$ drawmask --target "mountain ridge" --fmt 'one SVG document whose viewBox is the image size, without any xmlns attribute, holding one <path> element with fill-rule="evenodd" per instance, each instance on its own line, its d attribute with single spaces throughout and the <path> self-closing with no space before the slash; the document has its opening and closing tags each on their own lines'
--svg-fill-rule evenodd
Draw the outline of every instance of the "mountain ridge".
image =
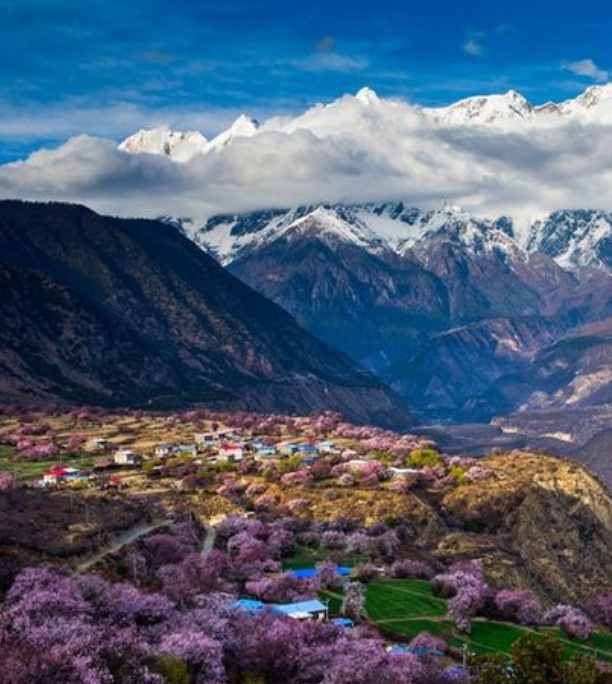
<svg viewBox="0 0 612 684">
<path fill-rule="evenodd" d="M 0 375 L 6 399 L 58 399 L 110 405 L 216 403 L 264 411 L 330 408 L 381 422 L 409 420 L 402 403 L 377 380 L 340 354 L 302 330 L 290 315 L 240 282 L 173 228 L 154 221 L 105 218 L 79 205 L 25 203 L 7 200 L 0 203 L 0 259 L 3 291 L 2 316 L 8 323 L 2 327 Z M 16 384 L 13 368 L 20 369 L 22 382 Z"/>
<path fill-rule="evenodd" d="M 292 313 L 306 328 L 379 375 L 401 393 L 422 420 L 488 420 L 499 413 L 513 410 L 520 394 L 529 396 L 529 382 L 519 391 L 492 392 L 496 383 L 516 372 L 530 379 L 530 366 L 550 346 L 587 323 L 609 316 L 612 311 L 612 272 L 604 263 L 607 228 L 612 229 L 605 212 L 594 212 L 604 227 L 598 240 L 588 243 L 595 256 L 586 266 L 579 259 L 567 266 L 569 244 L 575 252 L 584 254 L 587 231 L 576 229 L 576 240 L 562 239 L 569 227 L 584 225 L 580 211 L 558 212 L 536 226 L 542 234 L 536 248 L 525 239 L 519 240 L 510 218 L 482 219 L 449 205 L 437 211 L 416 209 L 401 202 L 357 205 L 320 205 L 214 217 L 201 228 L 178 226 L 240 278 Z M 562 241 L 564 249 L 554 249 Z"/>
</svg>

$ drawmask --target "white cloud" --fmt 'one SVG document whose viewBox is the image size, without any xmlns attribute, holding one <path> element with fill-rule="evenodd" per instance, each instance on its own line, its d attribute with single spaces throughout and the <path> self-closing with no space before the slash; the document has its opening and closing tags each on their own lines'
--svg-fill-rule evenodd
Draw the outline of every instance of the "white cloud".
<svg viewBox="0 0 612 684">
<path fill-rule="evenodd" d="M 345 97 L 330 105 L 319 105 L 294 120 L 280 119 L 263 124 L 260 134 L 247 138 L 238 138 L 225 148 L 179 164 L 161 156 L 119 152 L 114 141 L 86 136 L 75 137 L 59 148 L 38 151 L 25 160 L 0 166 L 0 196 L 36 199 L 61 199 L 85 203 L 100 211 L 123 215 L 155 216 L 165 214 L 202 219 L 212 213 L 327 201 L 355 201 L 401 199 L 420 207 L 434 207 L 448 199 L 482 215 L 536 216 L 565 207 L 612 207 L 612 101 L 602 104 L 598 118 L 562 118 L 538 122 L 524 121 L 502 126 L 450 126 L 435 122 L 420 109 L 400 101 Z"/>
<path fill-rule="evenodd" d="M 475 56 L 481 56 L 484 51 L 484 47 L 482 43 L 477 40 L 473 38 L 469 38 L 464 42 L 463 46 L 463 50 L 470 55 Z"/>
<path fill-rule="evenodd" d="M 607 70 L 601 69 L 592 59 L 589 58 L 571 62 L 565 62 L 562 64 L 562 68 L 575 74 L 576 75 L 587 77 L 597 81 L 604 82 L 609 80 L 609 73 Z"/>
<path fill-rule="evenodd" d="M 367 68 L 369 64 L 368 59 L 362 56 L 354 55 L 346 55 L 330 51 L 318 50 L 317 52 L 303 59 L 294 61 L 293 65 L 304 71 L 317 72 L 331 71 L 342 72 L 354 72 L 361 71 Z"/>
</svg>

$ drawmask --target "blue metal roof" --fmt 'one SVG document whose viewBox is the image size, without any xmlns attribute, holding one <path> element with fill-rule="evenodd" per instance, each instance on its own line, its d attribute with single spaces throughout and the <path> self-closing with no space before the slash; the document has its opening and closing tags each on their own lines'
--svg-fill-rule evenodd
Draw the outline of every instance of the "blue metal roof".
<svg viewBox="0 0 612 684">
<path fill-rule="evenodd" d="M 253 612 L 257 612 L 261 611 L 265 608 L 265 604 L 260 601 L 256 600 L 243 598 L 238 600 L 233 603 L 234 607 L 241 608 Z"/>
<path fill-rule="evenodd" d="M 408 647 L 404 645 L 400 644 L 394 644 L 388 648 L 388 652 L 393 654 L 400 653 L 408 653 L 409 651 Z"/>
<path fill-rule="evenodd" d="M 292 570 L 291 573 L 294 577 L 301 579 L 311 579 L 318 576 L 319 572 L 317 568 L 313 567 L 305 568 Z M 337 566 L 336 571 L 341 576 L 346 576 L 350 575 L 351 570 L 349 567 L 341 566 Z"/>
<path fill-rule="evenodd" d="M 290 615 L 300 613 L 317 613 L 326 611 L 326 606 L 320 601 L 316 599 L 312 600 L 279 605 L 273 607 L 272 612 L 279 613 L 286 615 Z"/>
<path fill-rule="evenodd" d="M 330 621 L 330 623 L 336 626 L 349 627 L 354 627 L 354 623 L 351 619 L 347 618 L 339 617 L 340 618 L 335 618 Z"/>
</svg>

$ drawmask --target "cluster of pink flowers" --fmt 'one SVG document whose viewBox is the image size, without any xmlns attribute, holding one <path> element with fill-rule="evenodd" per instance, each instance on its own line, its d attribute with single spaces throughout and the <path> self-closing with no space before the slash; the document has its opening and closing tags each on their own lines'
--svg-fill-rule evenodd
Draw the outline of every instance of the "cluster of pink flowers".
<svg viewBox="0 0 612 684">
<path fill-rule="evenodd" d="M 579 609 L 567 604 L 558 604 L 546 612 L 544 616 L 544 623 L 560 627 L 567 636 L 572 639 L 580 639 L 584 640 L 589 638 L 593 630 L 593 626 L 591 621 L 585 613 Z"/>
<path fill-rule="evenodd" d="M 477 562 L 457 563 L 446 572 L 433 578 L 432 585 L 435 591 L 450 596 L 448 603 L 449 613 L 460 631 L 469 633 L 472 619 L 484 606 L 489 589 L 484 581 L 481 565 Z"/>
<path fill-rule="evenodd" d="M 525 625 L 537 625 L 539 621 L 542 610 L 541 604 L 537 596 L 531 590 L 503 590 L 497 593 L 494 600 L 497 611 L 502 619 Z"/>
<path fill-rule="evenodd" d="M 42 440 L 20 439 L 16 445 L 16 454 L 17 458 L 22 458 L 28 460 L 47 460 L 56 457 L 60 452 L 60 448 L 55 442 L 47 440 Z"/>
</svg>

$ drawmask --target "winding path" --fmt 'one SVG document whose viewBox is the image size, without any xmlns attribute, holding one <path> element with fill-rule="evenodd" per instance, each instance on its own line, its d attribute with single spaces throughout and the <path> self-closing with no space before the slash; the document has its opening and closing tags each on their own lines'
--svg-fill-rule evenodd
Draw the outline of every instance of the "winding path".
<svg viewBox="0 0 612 684">
<path fill-rule="evenodd" d="M 120 550 L 124 547 L 155 530 L 169 525 L 173 521 L 170 519 L 158 519 L 146 523 L 142 523 L 131 528 L 113 539 L 95 553 L 81 560 L 75 567 L 75 571 L 79 573 L 83 573 L 110 554 Z"/>
</svg>

